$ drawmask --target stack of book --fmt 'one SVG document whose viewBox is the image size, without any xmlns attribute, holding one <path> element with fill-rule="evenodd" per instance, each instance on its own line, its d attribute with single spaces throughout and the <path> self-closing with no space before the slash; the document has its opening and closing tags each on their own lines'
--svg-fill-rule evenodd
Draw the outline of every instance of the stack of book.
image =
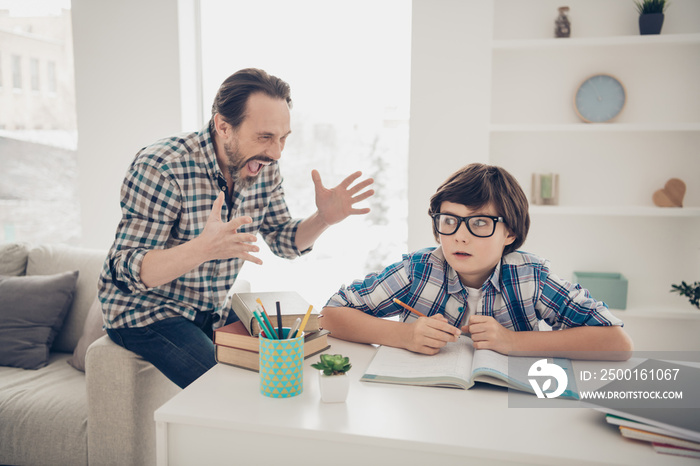
<svg viewBox="0 0 700 466">
<path fill-rule="evenodd" d="M 214 340 L 217 361 L 223 363 L 259 372 L 259 339 L 260 329 L 253 315 L 253 311 L 259 304 L 258 299 L 262 303 L 262 307 L 273 311 L 270 315 L 272 321 L 276 323 L 276 302 L 280 303 L 282 327 L 292 327 L 297 318 L 304 318 L 307 311 L 310 306 L 301 296 L 294 292 L 268 292 L 264 293 L 242 293 L 234 294 L 231 301 L 232 309 L 240 320 L 214 330 Z M 304 328 L 304 355 L 305 359 L 322 352 L 330 347 L 327 337 L 329 331 L 319 329 L 318 312 L 312 310 Z"/>
<path fill-rule="evenodd" d="M 304 318 L 310 305 L 302 296 L 295 292 L 289 291 L 285 292 L 233 293 L 231 300 L 231 308 L 236 314 L 251 335 L 257 337 L 261 330 L 253 314 L 254 310 L 259 307 L 266 311 L 276 327 L 276 317 L 277 303 L 280 303 L 279 307 L 281 315 L 282 327 L 292 327 L 297 318 Z M 310 313 L 304 329 L 307 333 L 319 330 L 319 312 L 314 308 Z"/>
<path fill-rule="evenodd" d="M 607 410 L 606 421 L 619 427 L 620 432 L 624 437 L 640 441 L 648 442 L 657 453 L 668 454 L 696 458 L 700 458 L 700 432 L 697 428 L 700 421 L 694 409 L 685 410 L 677 409 L 658 410 L 654 409 L 647 410 L 637 410 L 633 413 L 616 412 L 612 413 Z"/>
</svg>

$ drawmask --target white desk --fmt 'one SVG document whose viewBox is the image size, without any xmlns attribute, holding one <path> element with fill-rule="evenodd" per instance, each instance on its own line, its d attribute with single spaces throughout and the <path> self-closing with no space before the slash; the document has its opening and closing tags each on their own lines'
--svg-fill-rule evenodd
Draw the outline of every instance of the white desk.
<svg viewBox="0 0 700 466">
<path fill-rule="evenodd" d="M 375 352 L 374 347 L 331 339 L 331 352 L 350 356 L 353 366 L 349 374 L 352 378 L 347 403 L 327 404 L 321 402 L 316 371 L 308 366 L 318 357 L 305 361 L 304 393 L 291 399 L 271 399 L 260 395 L 258 373 L 219 364 L 155 412 L 158 465 L 224 464 L 353 465 L 397 464 L 406 465 L 463 465 L 468 463 L 484 465 L 523 464 L 570 465 L 593 464 L 662 465 L 698 465 L 698 460 L 657 454 L 648 444 L 624 439 L 614 426 L 607 424 L 602 413 L 588 409 L 526 409 L 508 408 L 508 390 L 480 384 L 469 390 L 401 386 L 358 381 Z"/>
</svg>

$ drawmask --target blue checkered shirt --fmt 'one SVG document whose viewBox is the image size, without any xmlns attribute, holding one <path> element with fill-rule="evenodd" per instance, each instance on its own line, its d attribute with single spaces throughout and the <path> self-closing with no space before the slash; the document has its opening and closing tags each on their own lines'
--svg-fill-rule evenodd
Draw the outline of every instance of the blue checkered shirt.
<svg viewBox="0 0 700 466">
<path fill-rule="evenodd" d="M 475 314 L 491 316 L 507 329 L 519 331 L 537 330 L 539 321 L 543 321 L 550 325 L 554 330 L 587 325 L 609 326 L 623 324 L 609 310 L 605 304 L 592 298 L 587 290 L 561 279 L 550 272 L 548 261 L 531 254 L 522 252 L 514 252 L 504 256 L 490 277 L 482 286 L 482 308 L 476 310 Z M 396 298 L 426 315 L 443 314 L 450 324 L 457 326 L 464 325 L 463 315 L 467 307 L 468 290 L 461 282 L 457 273 L 446 261 L 441 248 L 428 248 L 404 256 L 402 261 L 388 267 L 378 274 L 371 274 L 347 287 L 343 286 L 325 305 L 331 307 L 350 307 L 378 317 L 388 317 L 399 315 L 404 321 L 408 316 L 408 312 L 392 301 Z"/>
<path fill-rule="evenodd" d="M 141 327 L 167 318 L 181 316 L 194 321 L 197 312 L 216 312 L 220 314 L 219 326 L 226 320 L 230 308 L 218 310 L 245 262 L 239 258 L 208 261 L 169 283 L 155 288 L 147 288 L 140 279 L 140 267 L 148 250 L 172 248 L 196 237 L 203 231 L 215 199 L 226 182 L 217 163 L 211 134 L 208 127 L 199 132 L 161 140 L 141 150 L 129 168 L 121 189 L 122 218 L 98 282 L 98 292 L 107 328 Z M 254 221 L 241 227 L 237 231 L 255 234 L 259 232 L 275 254 L 287 258 L 294 258 L 311 250 L 299 251 L 295 245 L 296 230 L 301 220 L 292 219 L 286 203 L 278 163 L 263 168 L 255 184 L 242 191 L 234 191 L 230 205 L 223 203 L 222 222 L 241 216 L 250 216 Z"/>
</svg>

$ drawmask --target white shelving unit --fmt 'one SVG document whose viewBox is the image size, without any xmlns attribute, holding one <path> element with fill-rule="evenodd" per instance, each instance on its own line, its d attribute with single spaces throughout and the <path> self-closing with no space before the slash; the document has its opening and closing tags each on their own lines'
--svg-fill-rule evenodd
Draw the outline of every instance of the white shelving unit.
<svg viewBox="0 0 700 466">
<path fill-rule="evenodd" d="M 589 132 L 593 133 L 600 132 L 700 132 L 700 123 L 688 122 L 678 123 L 668 122 L 666 123 L 628 123 L 608 124 L 604 123 L 592 124 L 583 124 L 579 123 L 571 124 L 491 124 L 491 133 L 524 132 Z"/>
<path fill-rule="evenodd" d="M 529 196 L 532 173 L 559 173 L 560 197 L 558 206 L 530 206 L 533 225 L 524 249 L 551 259 L 555 270 L 566 279 L 574 270 L 585 271 L 620 272 L 629 279 L 628 309 L 657 309 L 661 312 L 683 309 L 688 301 L 669 293 L 671 283 L 700 280 L 700 85 L 700 2 L 681 0 L 671 3 L 661 36 L 638 36 L 634 5 L 627 1 L 575 0 L 568 2 L 572 24 L 572 38 L 553 38 L 554 21 L 559 3 L 551 1 L 495 0 L 492 46 L 492 97 L 489 150 L 490 163 L 506 167 L 520 182 Z M 624 84 L 627 96 L 626 106 L 614 122 L 590 124 L 579 121 L 573 107 L 573 97 L 579 84 L 590 75 L 609 72 Z M 652 194 L 671 178 L 681 178 L 687 185 L 683 208 L 660 208 L 653 205 Z"/>
<path fill-rule="evenodd" d="M 568 50 L 579 47 L 620 46 L 629 46 L 633 47 L 642 46 L 661 46 L 689 44 L 694 45 L 700 43 L 700 34 L 696 33 L 690 33 L 688 34 L 656 35 L 646 35 L 595 37 L 571 38 L 558 38 L 511 40 L 493 40 L 492 45 L 493 50 L 518 50 L 552 48 L 560 47 Z"/>
</svg>

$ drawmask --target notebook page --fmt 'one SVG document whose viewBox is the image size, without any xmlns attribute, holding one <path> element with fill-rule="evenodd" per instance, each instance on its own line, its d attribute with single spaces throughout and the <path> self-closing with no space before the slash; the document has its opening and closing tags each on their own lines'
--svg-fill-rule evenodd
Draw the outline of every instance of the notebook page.
<svg viewBox="0 0 700 466">
<path fill-rule="evenodd" d="M 453 377 L 468 380 L 471 369 L 473 350 L 470 339 L 462 337 L 456 342 L 450 342 L 435 355 L 428 355 L 416 353 L 404 349 L 382 346 L 378 350 L 365 373 L 380 376 L 404 378 L 443 377 Z"/>
</svg>

